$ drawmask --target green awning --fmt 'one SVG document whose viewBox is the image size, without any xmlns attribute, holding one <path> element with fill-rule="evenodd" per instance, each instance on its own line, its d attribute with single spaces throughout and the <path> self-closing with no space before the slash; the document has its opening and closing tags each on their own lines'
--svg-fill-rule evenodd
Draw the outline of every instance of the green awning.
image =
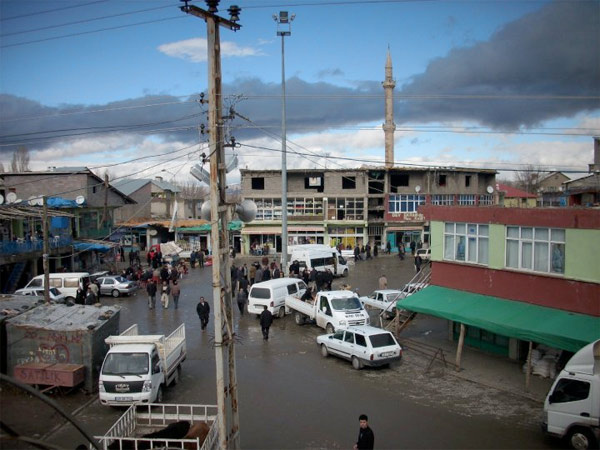
<svg viewBox="0 0 600 450">
<path fill-rule="evenodd" d="M 397 308 L 423 313 L 462 323 L 468 326 L 474 326 L 500 335 L 543 344 L 556 348 L 575 352 L 587 344 L 600 338 L 600 318 L 516 301 L 435 286 L 430 286 L 397 302 Z"/>
<path fill-rule="evenodd" d="M 208 232 L 212 231 L 211 230 L 211 225 L 212 224 L 208 223 L 203 225 L 191 227 L 179 227 L 177 232 L 184 233 Z M 228 223 L 228 231 L 239 231 L 242 226 L 242 221 L 232 221 Z"/>
</svg>

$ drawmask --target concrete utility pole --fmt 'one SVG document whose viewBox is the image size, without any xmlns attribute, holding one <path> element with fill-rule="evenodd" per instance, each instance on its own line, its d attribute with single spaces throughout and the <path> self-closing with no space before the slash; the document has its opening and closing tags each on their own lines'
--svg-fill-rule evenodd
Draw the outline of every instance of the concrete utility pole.
<svg viewBox="0 0 600 450">
<path fill-rule="evenodd" d="M 42 257 L 43 261 L 44 279 L 44 294 L 45 302 L 49 304 L 50 303 L 49 284 L 49 249 L 50 251 L 49 240 L 48 211 L 47 197 L 43 195 L 43 253 Z"/>
<path fill-rule="evenodd" d="M 277 31 L 277 35 L 281 37 L 281 44 L 282 90 L 282 185 L 282 258 L 281 267 L 284 274 L 288 274 L 288 254 L 287 250 L 288 240 L 287 209 L 287 176 L 286 123 L 286 102 L 285 79 L 285 65 L 284 36 L 291 36 L 291 23 L 295 17 L 294 13 L 290 18 L 287 11 L 280 11 L 279 16 L 273 15 L 274 20 L 278 23 Z"/>
<path fill-rule="evenodd" d="M 204 19 L 207 24 L 209 132 L 210 164 L 210 194 L 213 291 L 213 306 L 215 322 L 215 345 L 219 441 L 219 446 L 222 450 L 239 448 L 239 420 L 233 327 L 233 310 L 230 273 L 228 224 L 231 218 L 231 208 L 226 203 L 226 173 L 222 121 L 221 73 L 219 27 L 224 26 L 234 31 L 241 29 L 238 24 L 240 8 L 232 5 L 228 10 L 231 16 L 231 21 L 216 15 L 219 0 L 207 0 L 208 11 L 189 4 L 184 0 L 186 5 L 180 8 L 185 13 Z"/>
</svg>

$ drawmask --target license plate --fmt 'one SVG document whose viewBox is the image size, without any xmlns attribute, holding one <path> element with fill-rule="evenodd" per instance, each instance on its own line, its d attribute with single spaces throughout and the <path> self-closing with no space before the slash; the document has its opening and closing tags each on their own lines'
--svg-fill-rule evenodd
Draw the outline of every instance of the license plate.
<svg viewBox="0 0 600 450">
<path fill-rule="evenodd" d="M 385 352 L 381 353 L 382 358 L 383 357 L 387 357 L 395 355 L 394 354 L 394 352 Z"/>
<path fill-rule="evenodd" d="M 133 397 L 126 397 L 118 396 L 120 397 L 115 397 L 115 400 L 118 401 L 126 402 L 129 401 L 133 401 Z"/>
</svg>

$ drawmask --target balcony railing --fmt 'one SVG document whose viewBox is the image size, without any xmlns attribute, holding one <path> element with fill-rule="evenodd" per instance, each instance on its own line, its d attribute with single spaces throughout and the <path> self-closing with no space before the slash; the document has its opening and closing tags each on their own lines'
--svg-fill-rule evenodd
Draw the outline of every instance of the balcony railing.
<svg viewBox="0 0 600 450">
<path fill-rule="evenodd" d="M 0 241 L 0 254 L 5 255 L 19 254 L 43 251 L 43 240 L 38 239 L 30 240 L 18 239 L 15 241 L 4 240 Z M 52 249 L 67 246 L 72 244 L 72 236 L 65 236 L 61 237 L 57 236 L 49 239 L 49 248 Z"/>
</svg>

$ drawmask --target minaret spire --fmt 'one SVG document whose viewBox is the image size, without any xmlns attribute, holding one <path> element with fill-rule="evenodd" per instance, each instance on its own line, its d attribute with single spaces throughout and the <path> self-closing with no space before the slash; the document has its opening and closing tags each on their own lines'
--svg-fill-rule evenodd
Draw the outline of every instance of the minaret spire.
<svg viewBox="0 0 600 450">
<path fill-rule="evenodd" d="M 385 122 L 383 125 L 385 140 L 385 166 L 389 168 L 394 166 L 394 133 L 396 126 L 393 120 L 393 90 L 396 84 L 393 78 L 391 55 L 390 50 L 388 45 L 387 58 L 385 68 L 385 80 L 382 84 L 385 92 Z"/>
</svg>

